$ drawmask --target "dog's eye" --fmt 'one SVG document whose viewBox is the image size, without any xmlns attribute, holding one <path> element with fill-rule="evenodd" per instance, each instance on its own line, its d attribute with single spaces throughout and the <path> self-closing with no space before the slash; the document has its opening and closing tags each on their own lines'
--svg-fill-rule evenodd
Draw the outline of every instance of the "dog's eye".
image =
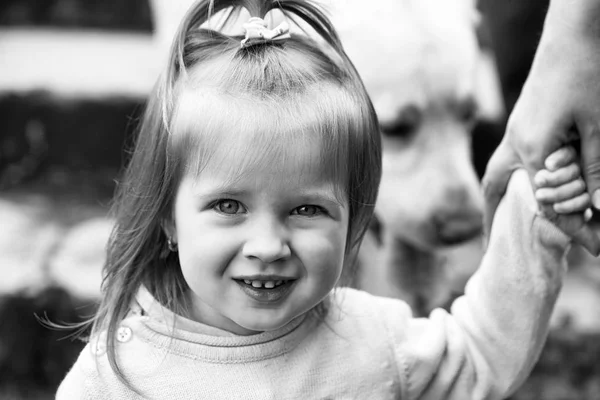
<svg viewBox="0 0 600 400">
<path fill-rule="evenodd" d="M 408 139 L 416 129 L 415 125 L 403 123 L 399 123 L 391 127 L 382 127 L 382 131 L 386 136 L 400 138 L 404 139 Z"/>
<path fill-rule="evenodd" d="M 420 126 L 422 119 L 422 112 L 416 105 L 408 105 L 398 115 L 396 119 L 387 123 L 383 122 L 381 124 L 381 129 L 384 135 L 395 138 L 408 139 L 417 131 Z"/>
<path fill-rule="evenodd" d="M 478 110 L 477 105 L 474 98 L 469 98 L 457 104 L 457 114 L 460 120 L 468 122 L 474 122 L 477 116 Z"/>
</svg>

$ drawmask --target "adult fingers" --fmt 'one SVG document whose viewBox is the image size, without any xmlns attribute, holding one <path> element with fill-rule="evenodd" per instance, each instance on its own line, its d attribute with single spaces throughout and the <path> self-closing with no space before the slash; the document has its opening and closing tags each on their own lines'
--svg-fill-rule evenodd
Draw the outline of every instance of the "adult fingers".
<svg viewBox="0 0 600 400">
<path fill-rule="evenodd" d="M 596 209 L 600 209 L 600 126 L 580 127 L 581 151 L 581 157 L 582 171 L 587 185 L 587 189 L 591 196 L 593 205 Z"/>
<path fill-rule="evenodd" d="M 484 235 L 486 242 L 489 235 L 495 212 L 506 190 L 511 174 L 519 165 L 520 161 L 518 156 L 512 147 L 507 143 L 509 142 L 504 139 L 496 149 L 489 161 L 482 181 L 483 190 L 485 201 L 484 224 Z"/>
<path fill-rule="evenodd" d="M 600 253 L 600 239 L 597 234 L 591 229 L 589 224 L 585 224 L 580 230 L 573 235 L 574 242 L 578 243 L 594 256 L 598 256 Z"/>
<path fill-rule="evenodd" d="M 577 214 L 572 214 L 566 219 L 558 214 L 550 207 L 544 207 L 541 211 L 542 215 L 555 224 L 568 235 L 572 237 L 573 242 L 579 244 L 595 257 L 600 253 L 600 239 L 587 222 L 586 213 L 582 212 Z"/>
</svg>

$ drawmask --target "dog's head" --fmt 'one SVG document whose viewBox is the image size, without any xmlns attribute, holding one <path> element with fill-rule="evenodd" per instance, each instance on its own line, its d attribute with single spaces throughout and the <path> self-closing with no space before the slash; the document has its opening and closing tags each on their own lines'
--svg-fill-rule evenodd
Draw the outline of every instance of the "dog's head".
<svg viewBox="0 0 600 400">
<path fill-rule="evenodd" d="M 383 131 L 383 174 L 376 212 L 386 234 L 422 249 L 427 249 L 460 243 L 479 235 L 481 231 L 483 200 L 477 175 L 472 164 L 471 130 L 485 98 L 501 97 L 498 88 L 488 84 L 483 90 L 496 90 L 496 93 L 481 93 L 481 79 L 482 57 L 475 32 L 478 15 L 472 0 L 378 0 L 371 2 L 349 0 L 330 2 L 331 15 L 347 53 L 361 75 L 374 104 Z"/>
</svg>

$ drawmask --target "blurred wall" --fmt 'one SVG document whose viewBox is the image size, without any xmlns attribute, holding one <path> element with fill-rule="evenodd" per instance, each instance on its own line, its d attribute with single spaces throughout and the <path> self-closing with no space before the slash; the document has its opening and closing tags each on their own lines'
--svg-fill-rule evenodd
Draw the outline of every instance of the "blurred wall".
<svg viewBox="0 0 600 400">
<path fill-rule="evenodd" d="M 95 302 L 88 297 L 98 292 L 104 243 L 112 226 L 105 216 L 118 172 L 126 157 L 124 146 L 129 140 L 145 98 L 156 77 L 158 63 L 150 5 L 147 0 L 2 0 L 0 6 L 0 164 L 0 317 L 0 399 L 50 399 L 85 343 L 67 337 L 74 332 L 48 329 L 34 317 L 46 317 L 54 323 L 77 322 L 92 315 Z"/>
<path fill-rule="evenodd" d="M 491 46 L 495 52 L 507 110 L 512 110 L 529 71 L 542 30 L 545 16 L 549 0 L 506 1 L 490 0 L 479 0 L 479 7 L 485 18 L 485 23 L 490 36 Z"/>
<path fill-rule="evenodd" d="M 3 56 L 0 62 L 0 118 L 3 122 L 0 128 L 0 190 L 12 190 L 36 180 L 44 180 L 46 184 L 76 184 L 76 180 L 96 181 L 107 196 L 112 192 L 112 181 L 124 158 L 122 149 L 133 129 L 136 118 L 158 71 L 150 5 L 147 0 L 108 0 L 104 1 L 76 0 L 5 0 L 0 5 L 0 52 Z"/>
</svg>

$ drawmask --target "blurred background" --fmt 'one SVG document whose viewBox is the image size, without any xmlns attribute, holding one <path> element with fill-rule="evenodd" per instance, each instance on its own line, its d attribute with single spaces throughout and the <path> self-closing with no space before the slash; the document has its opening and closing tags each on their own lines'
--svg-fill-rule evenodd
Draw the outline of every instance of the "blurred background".
<svg viewBox="0 0 600 400">
<path fill-rule="evenodd" d="M 0 8 L 0 399 L 50 399 L 84 344 L 68 336 L 69 332 L 52 330 L 42 326 L 35 316 L 46 317 L 55 322 L 76 322 L 91 315 L 99 291 L 103 244 L 111 227 L 107 212 L 119 172 L 127 158 L 127 150 L 145 100 L 157 76 L 166 44 L 164 32 L 173 31 L 168 13 L 177 15 L 189 2 L 134 0 L 2 0 Z M 570 257 L 575 266 L 564 289 L 548 343 L 532 375 L 512 399 L 600 399 L 600 318 L 600 263 L 575 247 Z M 482 46 L 490 48 L 495 55 L 507 114 L 512 109 L 528 72 L 542 27 L 548 1 L 534 0 L 521 2 L 480 0 L 479 6 L 484 22 L 479 36 Z M 490 154 L 503 136 L 505 120 L 477 124 L 473 136 L 474 165 L 481 177 Z"/>
</svg>

